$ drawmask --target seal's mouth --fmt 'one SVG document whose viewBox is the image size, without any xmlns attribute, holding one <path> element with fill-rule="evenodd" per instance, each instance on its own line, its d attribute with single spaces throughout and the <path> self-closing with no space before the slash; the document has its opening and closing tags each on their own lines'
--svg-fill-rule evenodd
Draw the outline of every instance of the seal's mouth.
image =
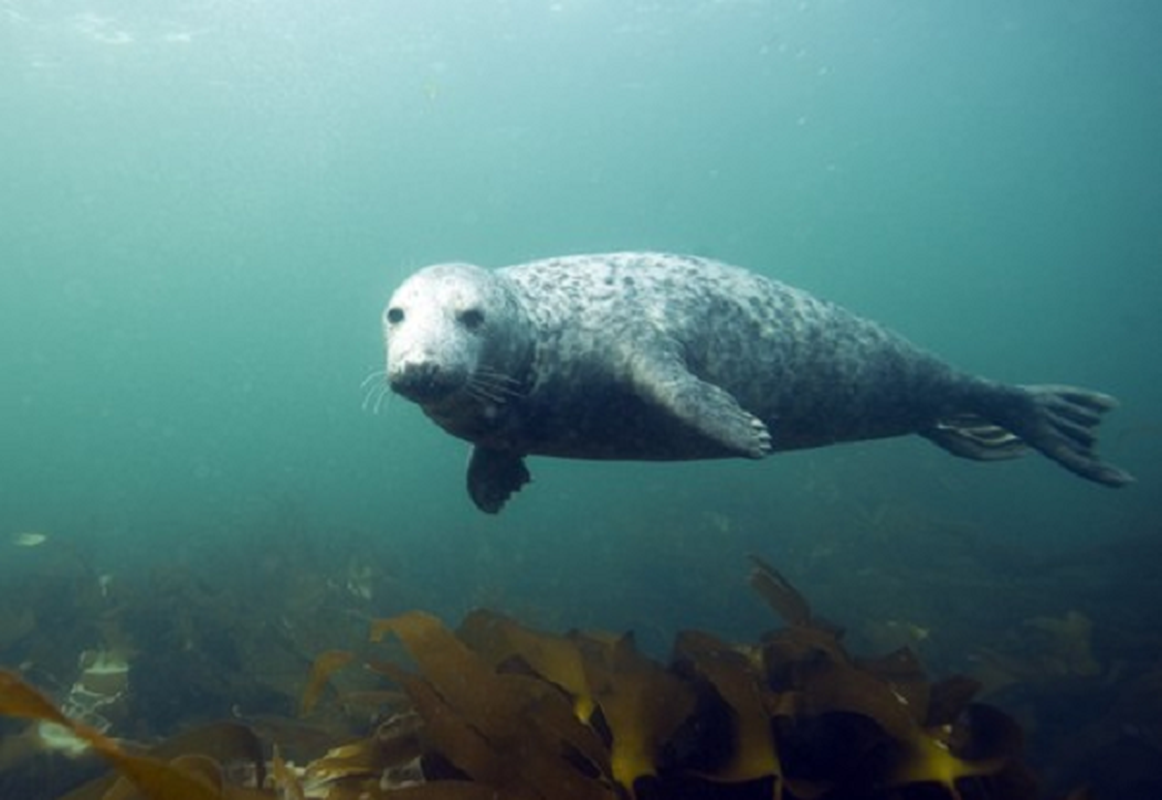
<svg viewBox="0 0 1162 800">
<path fill-rule="evenodd" d="M 405 363 L 401 368 L 389 372 L 389 384 L 393 392 L 421 405 L 438 401 L 446 398 L 456 392 L 463 385 L 463 380 L 457 375 L 441 369 L 437 364 L 430 362 Z"/>
</svg>

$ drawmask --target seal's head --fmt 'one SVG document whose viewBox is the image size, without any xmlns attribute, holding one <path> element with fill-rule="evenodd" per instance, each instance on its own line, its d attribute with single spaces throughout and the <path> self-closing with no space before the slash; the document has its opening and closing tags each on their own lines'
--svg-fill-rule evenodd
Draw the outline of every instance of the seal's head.
<svg viewBox="0 0 1162 800">
<path fill-rule="evenodd" d="M 420 405 L 427 413 L 437 416 L 461 413 L 465 407 L 498 406 L 517 393 L 522 373 L 526 370 L 532 347 L 528 318 L 508 283 L 497 274 L 469 264 L 451 263 L 426 267 L 408 278 L 393 294 L 382 316 L 387 358 L 387 380 L 392 390 Z"/>
</svg>

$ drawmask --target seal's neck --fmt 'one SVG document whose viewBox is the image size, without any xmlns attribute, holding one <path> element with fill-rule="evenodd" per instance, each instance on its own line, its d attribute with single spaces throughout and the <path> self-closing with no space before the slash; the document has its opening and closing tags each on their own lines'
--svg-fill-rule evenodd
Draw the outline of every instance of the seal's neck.
<svg viewBox="0 0 1162 800">
<path fill-rule="evenodd" d="M 478 380 L 488 382 L 492 379 L 503 382 L 508 388 L 506 395 L 527 393 L 535 379 L 535 356 L 538 337 L 536 323 L 523 299 L 510 282 L 496 275 L 497 313 L 493 313 L 491 321 L 492 328 L 487 332 L 474 375 Z"/>
</svg>

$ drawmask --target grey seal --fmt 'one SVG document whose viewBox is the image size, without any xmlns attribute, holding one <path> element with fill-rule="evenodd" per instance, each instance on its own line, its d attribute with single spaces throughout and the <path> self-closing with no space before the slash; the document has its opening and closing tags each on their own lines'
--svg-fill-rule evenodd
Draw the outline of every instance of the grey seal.
<svg viewBox="0 0 1162 800">
<path fill-rule="evenodd" d="M 529 455 L 587 459 L 682 460 L 739 457 L 758 459 L 774 452 L 916 433 L 957 456 L 985 461 L 1015 458 L 1032 448 L 1085 479 L 1116 488 L 1134 480 L 1128 473 L 1097 458 L 1095 427 L 1116 402 L 1111 396 L 1081 388 L 1058 385 L 1021 386 L 999 383 L 958 370 L 882 326 L 793 287 L 734 266 L 698 257 L 644 251 L 549 258 L 492 271 L 466 263 L 437 264 L 414 273 L 394 292 L 382 315 L 389 389 L 415 403 L 443 430 L 472 444 L 467 473 L 467 491 L 478 509 L 494 514 L 531 478 L 523 460 Z"/>
</svg>

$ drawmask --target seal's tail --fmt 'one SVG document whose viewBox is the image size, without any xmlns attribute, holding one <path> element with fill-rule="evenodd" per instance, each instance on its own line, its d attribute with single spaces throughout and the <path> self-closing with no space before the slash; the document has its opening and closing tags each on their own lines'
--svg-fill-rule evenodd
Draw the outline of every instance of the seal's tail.
<svg viewBox="0 0 1162 800">
<path fill-rule="evenodd" d="M 1116 400 L 1108 395 L 1072 386 L 1056 385 L 1006 387 L 987 401 L 988 411 L 981 415 L 963 415 L 941 421 L 923 434 L 938 445 L 956 455 L 977 460 L 997 460 L 1022 456 L 1030 446 L 1083 478 L 1111 487 L 1125 486 L 1135 480 L 1129 473 L 1100 459 L 1095 450 L 1097 440 L 1096 429 L 1103 414 L 1117 406 Z"/>
</svg>

